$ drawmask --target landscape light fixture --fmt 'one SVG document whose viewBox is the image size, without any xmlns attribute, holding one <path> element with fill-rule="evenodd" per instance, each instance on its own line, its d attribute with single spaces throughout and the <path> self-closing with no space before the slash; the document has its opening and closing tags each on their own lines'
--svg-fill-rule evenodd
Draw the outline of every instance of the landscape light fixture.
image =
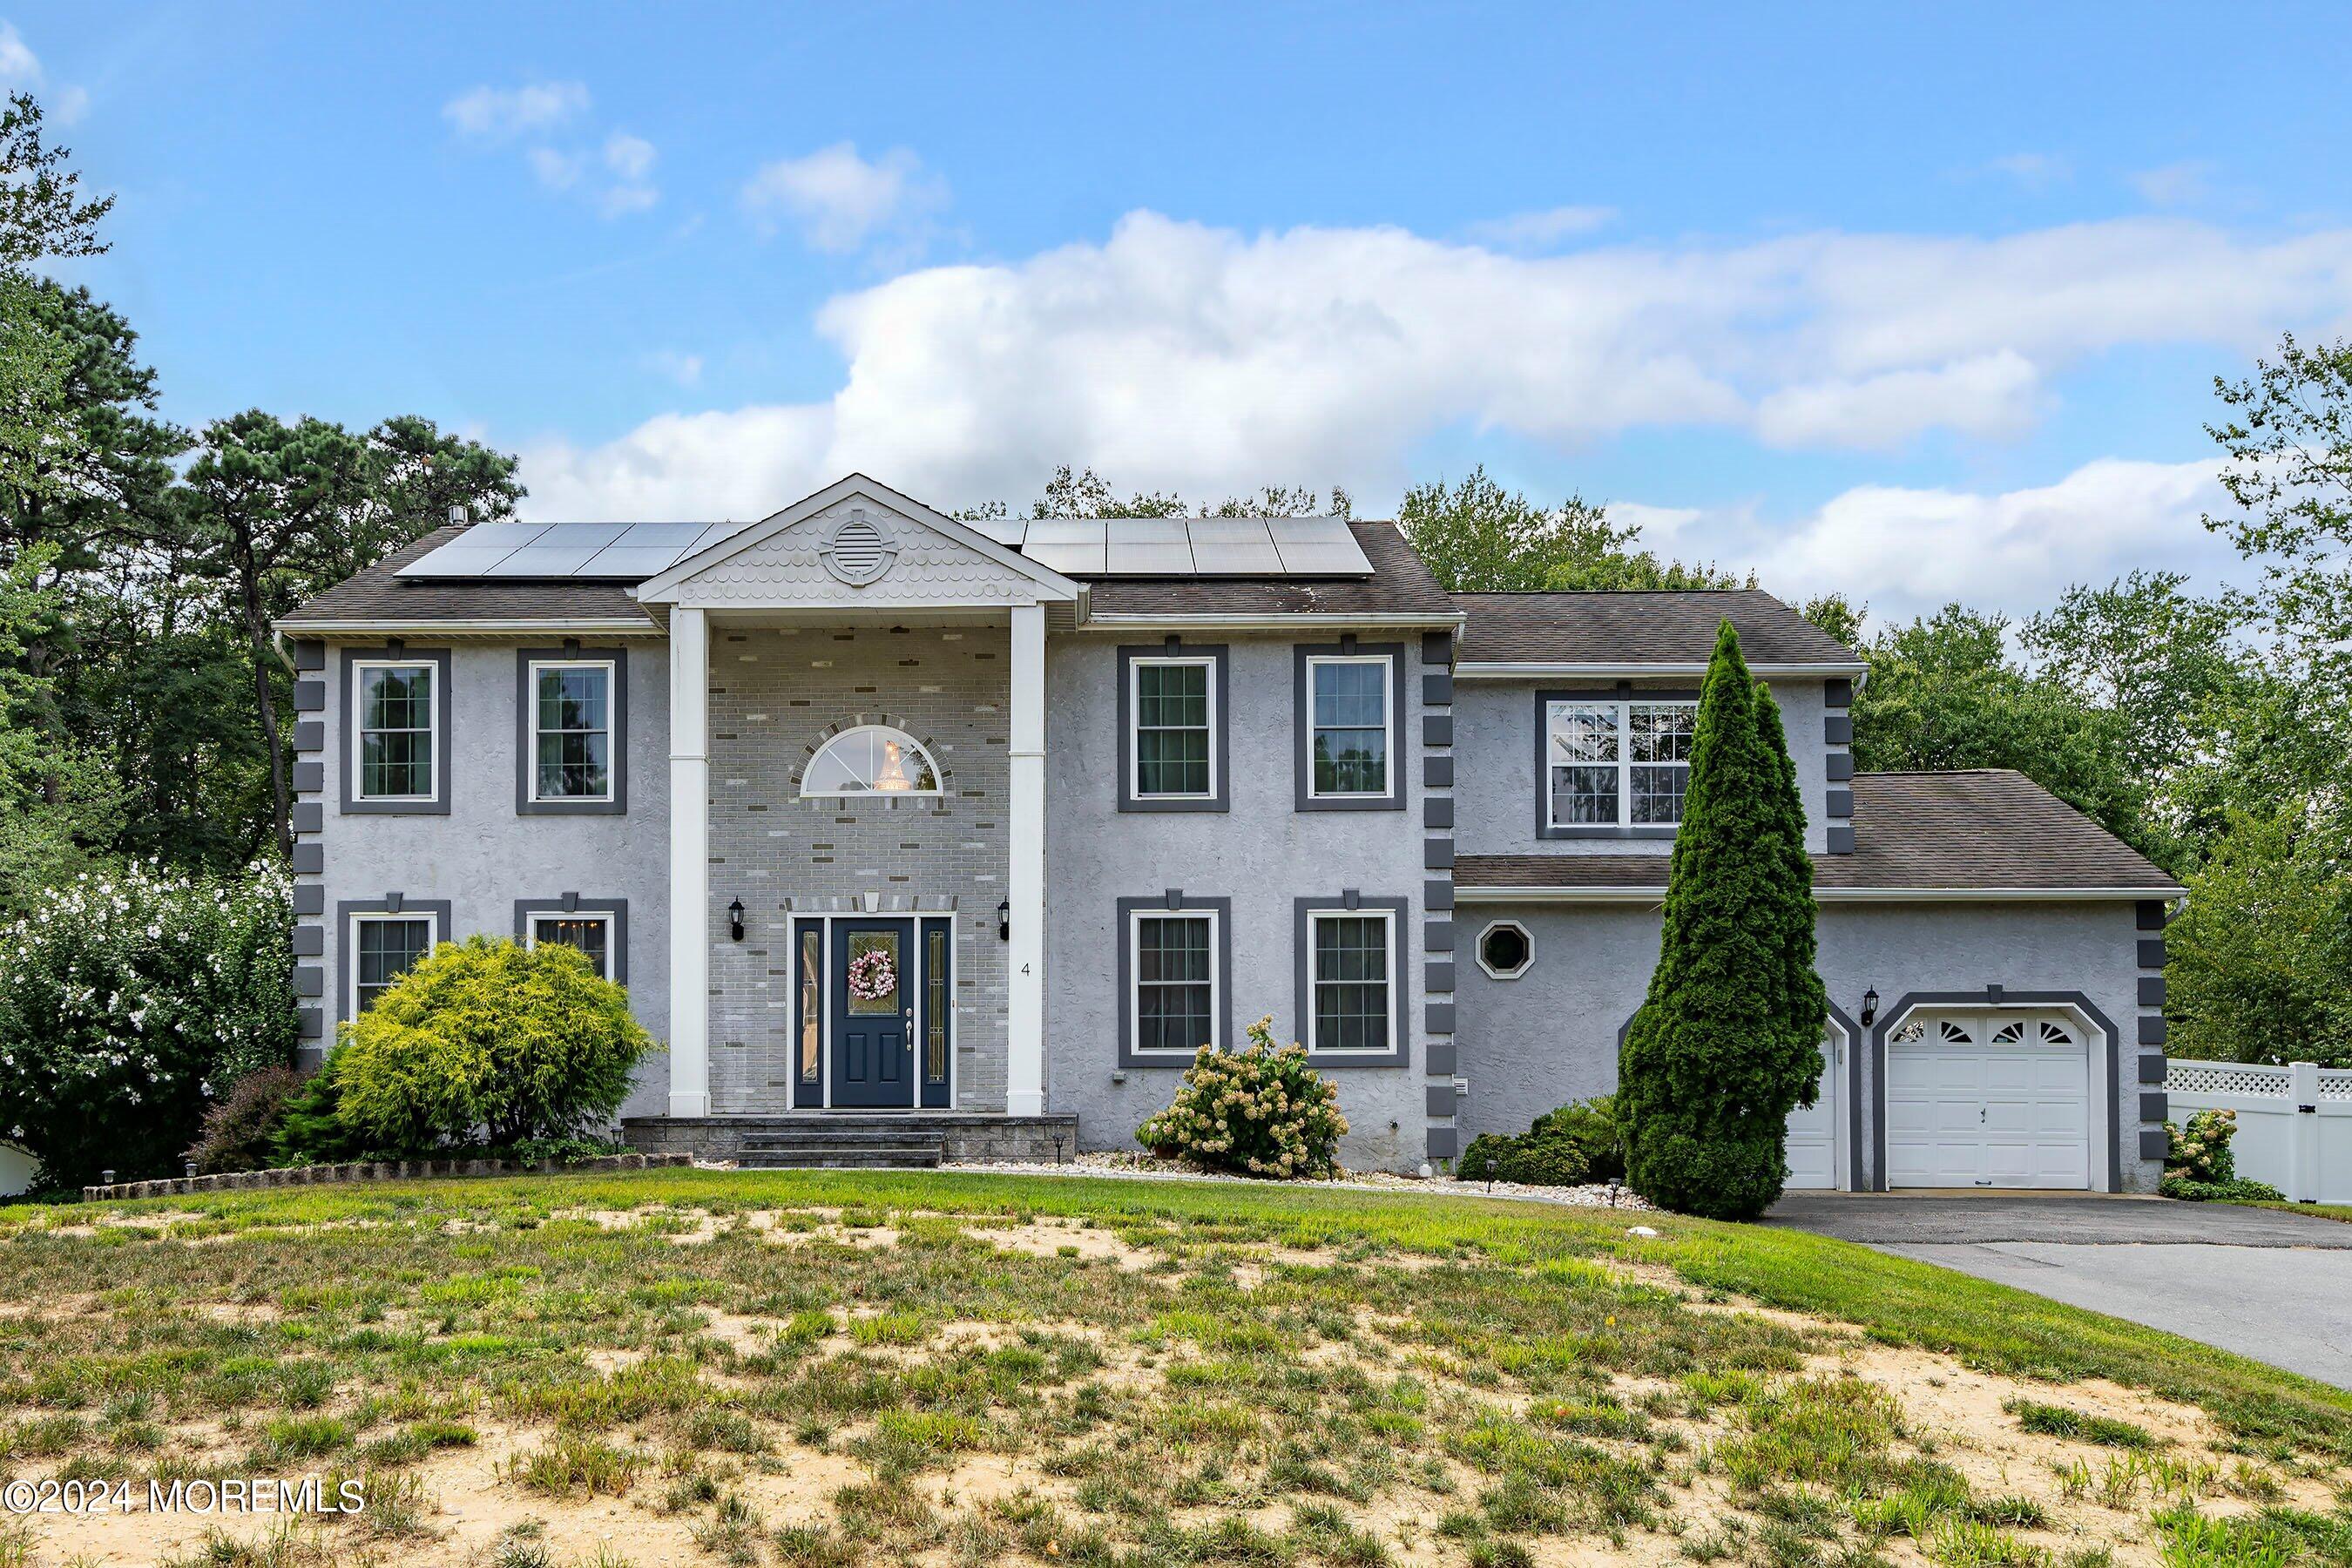
<svg viewBox="0 0 2352 1568">
<path fill-rule="evenodd" d="M 746 910 L 739 898 L 730 901 L 728 910 L 730 937 L 735 942 L 742 941 L 745 934 L 744 918 Z"/>
<path fill-rule="evenodd" d="M 1010 932 L 1010 905 L 1008 900 L 1001 900 L 996 910 L 999 919 L 998 934 L 1001 942 L 1009 942 Z"/>
</svg>

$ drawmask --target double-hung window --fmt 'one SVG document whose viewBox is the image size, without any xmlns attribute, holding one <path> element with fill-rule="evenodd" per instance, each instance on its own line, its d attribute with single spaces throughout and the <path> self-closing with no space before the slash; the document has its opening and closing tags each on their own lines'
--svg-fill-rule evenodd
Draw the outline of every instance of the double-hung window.
<svg viewBox="0 0 2352 1568">
<path fill-rule="evenodd" d="M 1630 698 L 1549 697 L 1543 703 L 1546 737 L 1545 827 L 1552 835 L 1649 829 L 1669 833 L 1681 820 L 1688 776 L 1696 704 L 1695 699 L 1645 699 L 1637 694 Z"/>
<path fill-rule="evenodd" d="M 353 1016 L 369 1009 L 391 985 L 432 950 L 437 936 L 435 918 L 429 914 L 400 913 L 360 913 L 352 915 L 350 938 L 352 960 L 350 1011 Z"/>
<path fill-rule="evenodd" d="M 1217 663 L 1212 657 L 1186 655 L 1132 658 L 1129 664 L 1130 713 L 1129 758 L 1133 797 L 1141 801 L 1210 800 L 1216 795 L 1216 706 L 1223 697 L 1216 688 Z"/>
<path fill-rule="evenodd" d="M 1307 658 L 1306 685 L 1310 723 L 1308 795 L 1310 799 L 1385 799 L 1391 795 L 1390 773 L 1393 751 L 1391 683 L 1394 677 L 1394 659 L 1382 656 L 1312 656 Z"/>
<path fill-rule="evenodd" d="M 1221 1046 L 1218 1037 L 1219 994 L 1217 912 L 1208 910 L 1134 912 L 1130 917 L 1133 984 L 1131 1037 L 1135 1051 L 1191 1056 L 1204 1046 Z"/>
<path fill-rule="evenodd" d="M 604 660 L 539 660 L 530 666 L 532 704 L 531 799 L 536 802 L 605 802 L 613 799 L 612 759 L 614 663 Z"/>
<path fill-rule="evenodd" d="M 358 742 L 352 752 L 354 799 L 370 802 L 431 802 L 436 797 L 436 750 L 440 665 L 429 661 L 363 660 L 353 664 L 354 721 Z"/>
<path fill-rule="evenodd" d="M 1396 1047 L 1394 977 L 1391 973 L 1396 913 L 1393 910 L 1368 908 L 1309 910 L 1307 916 L 1308 1003 L 1311 1020 L 1310 1047 L 1315 1053 L 1374 1054 L 1391 1052 Z"/>
<path fill-rule="evenodd" d="M 598 973 L 608 980 L 617 978 L 614 962 L 616 955 L 613 915 L 608 911 L 568 910 L 533 911 L 527 916 L 526 940 L 529 945 L 555 944 L 571 946 L 583 952 Z"/>
</svg>

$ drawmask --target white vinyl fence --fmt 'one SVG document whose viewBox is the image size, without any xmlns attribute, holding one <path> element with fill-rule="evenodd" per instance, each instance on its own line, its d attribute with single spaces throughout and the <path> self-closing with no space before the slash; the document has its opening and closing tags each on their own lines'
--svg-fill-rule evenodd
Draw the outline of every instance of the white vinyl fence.
<svg viewBox="0 0 2352 1568">
<path fill-rule="evenodd" d="M 2324 1069 L 2309 1062 L 2277 1066 L 2174 1059 L 2168 1063 L 2166 1084 L 2174 1124 L 2182 1124 L 2192 1111 L 2208 1109 L 2235 1110 L 2237 1131 L 2232 1145 L 2239 1176 L 2271 1184 L 2295 1201 L 2352 1204 L 2352 1069 Z"/>
</svg>

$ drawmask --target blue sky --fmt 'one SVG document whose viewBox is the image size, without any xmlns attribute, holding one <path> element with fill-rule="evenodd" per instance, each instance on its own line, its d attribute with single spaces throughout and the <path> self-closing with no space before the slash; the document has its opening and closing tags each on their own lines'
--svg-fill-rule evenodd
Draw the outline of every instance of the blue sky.
<svg viewBox="0 0 2352 1568">
<path fill-rule="evenodd" d="M 252 405 L 357 422 L 416 411 L 522 454 L 538 516 L 741 516 L 767 510 L 855 466 L 942 505 L 1032 495 L 1054 461 L 1092 462 L 1116 483 L 1213 496 L 1265 482 L 1349 485 L 1363 512 L 1385 512 L 1404 483 L 1484 463 L 1514 484 L 1607 499 L 1671 550 L 1758 567 L 1785 593 L 1837 584 L 1895 614 L 1955 596 L 2030 609 L 2070 581 L 2147 563 L 2219 574 L 2229 559 L 2196 522 L 2211 492 L 2211 376 L 2242 374 L 2283 329 L 2329 336 L 2352 324 L 2352 237 L 2338 83 L 2352 67 L 2352 19 L 2339 7 L 1702 7 L 431 5 L 323 7 L 209 3 L 0 7 L 0 76 L 43 94 L 90 183 L 119 194 L 111 254 L 79 273 L 141 330 L 172 416 L 193 424 Z"/>
</svg>

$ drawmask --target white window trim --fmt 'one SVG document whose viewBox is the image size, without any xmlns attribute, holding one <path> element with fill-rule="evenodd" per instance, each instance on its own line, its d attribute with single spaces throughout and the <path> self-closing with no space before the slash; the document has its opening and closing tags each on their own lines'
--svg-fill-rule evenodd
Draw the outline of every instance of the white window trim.
<svg viewBox="0 0 2352 1568">
<path fill-rule="evenodd" d="M 1145 982 L 1141 979 L 1140 922 L 1146 919 L 1196 918 L 1208 921 L 1209 987 L 1209 1047 L 1220 1051 L 1227 1049 L 1223 1026 L 1224 977 L 1222 973 L 1223 935 L 1220 912 L 1214 909 L 1185 906 L 1176 908 L 1152 907 L 1129 910 L 1127 938 L 1130 973 L 1128 998 L 1129 1050 L 1139 1058 L 1191 1059 L 1196 1050 L 1142 1046 L 1140 995 Z"/>
<path fill-rule="evenodd" d="M 1383 908 L 1330 908 L 1307 910 L 1307 1016 L 1302 1025 L 1310 1056 L 1344 1058 L 1352 1057 L 1377 1058 L 1394 1054 L 1398 1049 L 1400 976 L 1396 973 L 1398 948 L 1395 910 Z M 1374 919 L 1383 923 L 1382 952 L 1387 973 L 1385 983 L 1387 1027 L 1383 1042 L 1376 1047 L 1323 1047 L 1315 1037 L 1319 1010 L 1316 1005 L 1320 984 L 1350 983 L 1318 981 L 1315 973 L 1318 923 L 1328 921 Z"/>
<path fill-rule="evenodd" d="M 801 797 L 855 800 L 874 799 L 934 798 L 944 795 L 944 774 L 932 754 L 910 733 L 892 724 L 860 724 L 841 731 L 829 737 L 816 748 L 803 769 Z M 911 788 L 904 791 L 858 790 L 818 790 L 808 788 L 805 782 L 819 761 L 838 745 L 858 735 L 879 732 L 900 739 L 928 767 L 936 784 L 932 789 Z"/>
<path fill-rule="evenodd" d="M 1125 742 L 1128 749 L 1129 778 L 1134 785 L 1129 797 L 1137 801 L 1203 801 L 1216 799 L 1219 775 L 1219 713 L 1222 698 L 1217 673 L 1217 659 L 1212 655 L 1138 655 L 1128 661 L 1129 726 Z M 1141 789 L 1139 671 L 1147 667 L 1195 666 L 1205 668 L 1207 751 L 1206 788 L 1197 792 L 1147 792 Z"/>
<path fill-rule="evenodd" d="M 1636 766 L 1681 765 L 1687 775 L 1689 761 L 1675 765 L 1640 762 L 1633 758 L 1631 710 L 1635 708 L 1685 708 L 1693 710 L 1695 722 L 1697 699 L 1646 699 L 1638 692 L 1630 697 L 1551 698 L 1545 703 L 1544 735 L 1546 767 L 1538 785 L 1542 793 L 1545 823 L 1549 830 L 1622 827 L 1678 829 L 1682 822 L 1636 824 L 1632 821 L 1632 771 Z M 1549 780 L 1553 770 L 1559 767 L 1614 765 L 1618 774 L 1617 817 L 1613 823 L 1563 822 L 1557 818 L 1555 795 Z M 1616 717 L 1617 758 L 1613 763 L 1561 762 L 1554 752 L 1553 709 L 1612 709 Z"/>
<path fill-rule="evenodd" d="M 541 919 L 578 922 L 593 921 L 603 924 L 605 930 L 605 946 L 602 977 L 609 981 L 614 979 L 614 968 L 617 960 L 615 923 L 613 910 L 583 909 L 569 910 L 557 908 L 526 910 L 523 921 L 525 946 L 533 950 L 541 943 L 535 927 Z"/>
<path fill-rule="evenodd" d="M 350 739 L 352 800 L 369 803 L 428 804 L 438 802 L 446 784 L 446 759 L 440 754 L 441 667 L 435 659 L 370 658 L 351 660 L 352 700 L 351 720 L 353 732 Z M 364 736 L 371 731 L 365 722 L 366 704 L 364 687 L 368 671 L 423 669 L 427 675 L 427 711 L 422 731 L 426 739 L 434 790 L 425 795 L 370 795 L 365 786 Z"/>
<path fill-rule="evenodd" d="M 347 973 L 343 977 L 347 1019 L 358 1019 L 362 1014 L 358 999 L 361 949 L 358 928 L 363 923 L 421 921 L 428 924 L 430 935 L 426 950 L 427 955 L 448 937 L 441 929 L 438 910 L 353 910 L 349 917 L 351 928 L 346 934 L 348 959 Z"/>
<path fill-rule="evenodd" d="M 1535 958 L 1535 946 L 1531 933 L 1521 921 L 1501 918 L 1489 922 L 1478 934 L 1473 948 L 1475 959 L 1481 970 L 1492 979 L 1507 982 L 1520 979 L 1531 970 Z M 1518 932 L 1526 945 L 1526 957 L 1517 968 L 1506 970 L 1496 968 L 1487 961 L 1485 950 L 1487 936 L 1501 928 L 1509 928 Z"/>
<path fill-rule="evenodd" d="M 529 796 L 531 804 L 583 805 L 613 803 L 617 774 L 617 737 L 614 724 L 615 695 L 620 679 L 616 661 L 609 658 L 531 658 L 529 662 L 529 694 L 531 706 L 527 731 L 531 740 L 531 753 L 526 760 Z M 538 680 L 541 669 L 602 669 L 606 675 L 605 723 L 603 731 L 608 742 L 604 793 L 592 795 L 547 795 L 541 793 L 537 741 L 547 732 L 540 726 Z"/>
<path fill-rule="evenodd" d="M 1391 655 L 1317 655 L 1307 656 L 1307 713 L 1308 763 L 1307 784 L 1309 800 L 1386 800 L 1395 797 L 1397 755 L 1395 683 L 1395 659 Z M 1319 666 L 1375 665 L 1381 668 L 1383 677 L 1381 696 L 1381 728 L 1384 735 L 1382 788 L 1370 791 L 1323 791 L 1314 787 L 1312 763 L 1315 735 L 1319 728 L 1315 717 L 1316 673 Z"/>
</svg>

